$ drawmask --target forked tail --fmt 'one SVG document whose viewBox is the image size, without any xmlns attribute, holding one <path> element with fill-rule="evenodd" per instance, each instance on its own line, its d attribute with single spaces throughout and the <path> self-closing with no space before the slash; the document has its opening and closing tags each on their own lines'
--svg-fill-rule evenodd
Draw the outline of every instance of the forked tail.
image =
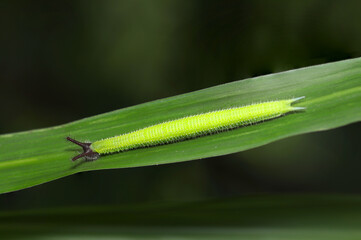
<svg viewBox="0 0 361 240">
<path fill-rule="evenodd" d="M 299 97 L 291 99 L 291 104 L 305 98 L 305 96 L 301 96 L 303 97 Z M 307 108 L 305 107 L 292 107 L 292 110 L 296 111 L 299 110 L 304 110 Z"/>
</svg>

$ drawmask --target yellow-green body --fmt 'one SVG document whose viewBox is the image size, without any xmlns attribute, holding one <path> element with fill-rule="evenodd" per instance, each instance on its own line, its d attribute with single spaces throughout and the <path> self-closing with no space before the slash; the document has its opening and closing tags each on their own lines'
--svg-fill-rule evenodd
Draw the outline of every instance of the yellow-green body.
<svg viewBox="0 0 361 240">
<path fill-rule="evenodd" d="M 141 147 L 152 146 L 176 141 L 203 135 L 221 130 L 231 129 L 237 127 L 254 123 L 278 117 L 291 111 L 302 109 L 298 107 L 292 107 L 290 104 L 302 98 L 296 98 L 285 100 L 264 102 L 241 107 L 230 108 L 186 117 L 170 121 L 165 122 L 151 126 L 128 133 L 94 142 L 90 146 L 92 150 L 100 154 L 104 154 L 128 150 Z"/>
</svg>

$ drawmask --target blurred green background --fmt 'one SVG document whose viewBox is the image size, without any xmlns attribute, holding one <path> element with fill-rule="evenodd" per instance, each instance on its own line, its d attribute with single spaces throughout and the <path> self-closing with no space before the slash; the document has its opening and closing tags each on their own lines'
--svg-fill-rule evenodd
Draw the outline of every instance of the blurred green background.
<svg viewBox="0 0 361 240">
<path fill-rule="evenodd" d="M 74 1 L 5 1 L 0 1 L 1 47 L 0 58 L 1 105 L 0 133 L 8 133 L 58 125 L 94 115 L 146 102 L 250 77 L 361 56 L 361 1 L 299 0 L 285 1 L 185 1 L 181 0 L 163 1 L 134 0 Z M 0 210 L 83 205 L 99 205 L 135 202 L 166 201 L 189 201 L 260 194 L 299 193 L 361 193 L 360 183 L 361 177 L 360 123 L 329 131 L 294 137 L 241 153 L 208 159 L 175 164 L 139 168 L 86 172 L 20 191 L 0 195 Z"/>
</svg>

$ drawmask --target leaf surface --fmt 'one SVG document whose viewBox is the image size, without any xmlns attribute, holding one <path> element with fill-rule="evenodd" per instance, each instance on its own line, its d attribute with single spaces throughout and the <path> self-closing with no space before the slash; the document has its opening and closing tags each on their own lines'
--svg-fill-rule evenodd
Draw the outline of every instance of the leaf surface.
<svg viewBox="0 0 361 240">
<path fill-rule="evenodd" d="M 151 102 L 91 117 L 60 126 L 24 132 L 0 135 L 0 193 L 14 191 L 39 184 L 82 171 L 143 166 L 178 162 L 217 156 L 242 151 L 269 143 L 287 137 L 305 133 L 330 129 L 361 120 L 361 58 L 349 60 L 315 66 L 243 80 L 177 96 Z M 72 162 L 69 160 L 81 150 L 78 146 L 65 141 L 65 137 L 69 136 L 81 141 L 88 140 L 92 142 L 104 138 L 114 136 L 151 125 L 187 116 L 230 107 L 246 105 L 258 102 L 304 96 L 307 97 L 293 105 L 308 108 L 304 111 L 291 114 L 269 121 L 229 131 L 171 144 L 140 149 L 104 156 L 93 162 Z"/>
</svg>

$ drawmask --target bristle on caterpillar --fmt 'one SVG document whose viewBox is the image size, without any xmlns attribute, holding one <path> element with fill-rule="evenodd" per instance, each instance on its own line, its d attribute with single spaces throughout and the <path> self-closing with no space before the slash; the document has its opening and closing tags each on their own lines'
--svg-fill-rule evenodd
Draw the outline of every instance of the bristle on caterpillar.
<svg viewBox="0 0 361 240">
<path fill-rule="evenodd" d="M 238 127 L 252 124 L 279 117 L 287 113 L 294 111 L 304 110 L 304 107 L 293 107 L 291 104 L 304 98 L 304 97 L 293 98 L 285 100 L 271 101 L 244 106 L 225 109 L 194 115 L 161 123 L 143 128 L 135 131 L 93 142 L 94 143 L 82 143 L 67 136 L 67 140 L 72 142 L 82 147 L 84 152 L 71 159 L 74 161 L 83 157 L 89 160 L 96 160 L 100 155 L 114 153 L 143 147 L 147 147 L 175 142 L 208 134 L 232 129 Z"/>
</svg>

